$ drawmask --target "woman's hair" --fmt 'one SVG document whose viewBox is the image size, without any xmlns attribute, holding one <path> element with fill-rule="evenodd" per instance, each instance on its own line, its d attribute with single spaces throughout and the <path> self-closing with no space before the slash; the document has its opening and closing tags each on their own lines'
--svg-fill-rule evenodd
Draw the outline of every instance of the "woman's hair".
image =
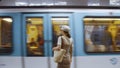
<svg viewBox="0 0 120 68">
<path fill-rule="evenodd" d="M 63 31 L 68 38 L 71 38 L 71 36 L 68 31 Z"/>
</svg>

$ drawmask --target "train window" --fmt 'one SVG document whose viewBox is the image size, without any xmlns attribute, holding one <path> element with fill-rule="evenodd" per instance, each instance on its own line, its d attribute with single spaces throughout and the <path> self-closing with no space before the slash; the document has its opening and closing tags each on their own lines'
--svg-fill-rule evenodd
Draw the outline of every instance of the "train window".
<svg viewBox="0 0 120 68">
<path fill-rule="evenodd" d="M 27 19 L 26 23 L 27 23 L 26 29 L 27 29 L 26 35 L 27 33 L 27 56 L 43 56 L 44 54 L 44 49 L 43 51 L 44 47 L 44 42 L 43 29 L 43 18 L 42 17 L 38 18 L 39 17 L 35 17 L 33 18 L 25 18 Z"/>
<path fill-rule="evenodd" d="M 53 35 L 52 33 L 53 46 L 54 48 L 57 44 L 57 40 L 58 36 L 62 35 L 61 34 L 60 31 L 61 33 L 60 28 L 60 26 L 63 25 L 68 25 L 69 21 L 69 18 L 67 17 L 52 17 L 51 21 L 52 19 L 52 29 L 53 33 L 52 31 Z"/>
<path fill-rule="evenodd" d="M 13 21 L 11 17 L 0 17 L 0 54 L 8 54 L 9 52 L 9 55 L 12 51 L 12 23 Z"/>
<path fill-rule="evenodd" d="M 120 17 L 85 17 L 84 20 L 84 25 L 85 39 L 84 38 L 85 42 L 85 48 L 86 52 L 93 53 L 93 52 L 98 53 L 102 53 L 107 52 L 105 53 L 109 52 L 107 53 L 111 52 L 110 53 L 120 52 Z"/>
</svg>

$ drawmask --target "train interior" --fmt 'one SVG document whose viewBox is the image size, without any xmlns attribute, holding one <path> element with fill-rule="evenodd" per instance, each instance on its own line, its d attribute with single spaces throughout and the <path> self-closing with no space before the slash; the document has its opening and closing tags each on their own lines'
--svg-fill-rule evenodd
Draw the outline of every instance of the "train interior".
<svg viewBox="0 0 120 68">
<path fill-rule="evenodd" d="M 113 51 L 118 52 L 120 51 L 119 38 L 120 34 L 119 36 L 120 32 L 119 34 L 120 28 L 120 19 L 118 18 L 106 18 L 108 17 L 104 18 L 100 17 L 102 18 L 93 17 L 95 18 L 84 18 L 85 30 L 85 37 L 86 47 L 88 47 L 87 53 L 88 52 L 115 52 Z M 95 47 L 95 45 L 99 45 L 97 46 Z M 96 48 L 98 50 L 94 50 Z M 94 48 L 93 51 L 92 48 L 93 48 Z M 94 46 L 92 46 L 93 44 Z M 95 36 L 92 36 L 93 35 Z"/>
</svg>

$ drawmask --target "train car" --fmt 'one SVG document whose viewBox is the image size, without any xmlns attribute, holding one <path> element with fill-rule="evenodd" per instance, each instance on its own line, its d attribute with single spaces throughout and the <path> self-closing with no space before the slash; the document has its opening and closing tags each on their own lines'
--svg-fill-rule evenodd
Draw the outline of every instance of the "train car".
<svg viewBox="0 0 120 68">
<path fill-rule="evenodd" d="M 68 8 L 62 9 L 63 8 L 57 9 L 49 9 L 29 8 L 23 8 L 19 9 L 13 8 L 14 9 L 9 9 L 5 8 L 7 9 L 0 9 L 0 68 L 56 68 L 57 64 L 53 60 L 53 53 L 52 48 L 56 46 L 58 36 L 60 36 L 60 26 L 63 25 L 67 25 L 71 27 L 70 33 L 73 39 L 74 43 L 73 57 L 72 59 L 71 68 L 119 68 L 120 64 L 120 18 L 120 14 L 119 10 L 113 9 L 115 10 L 107 9 L 66 9 Z"/>
</svg>

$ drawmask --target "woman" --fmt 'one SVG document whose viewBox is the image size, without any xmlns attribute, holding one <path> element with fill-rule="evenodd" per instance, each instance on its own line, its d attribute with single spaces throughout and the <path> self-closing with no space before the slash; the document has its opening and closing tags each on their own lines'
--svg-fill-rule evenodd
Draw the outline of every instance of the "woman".
<svg viewBox="0 0 120 68">
<path fill-rule="evenodd" d="M 69 33 L 70 29 L 68 26 L 65 25 L 61 26 L 60 30 L 61 28 L 61 32 L 62 36 L 58 37 L 58 39 L 57 46 L 52 49 L 55 50 L 60 50 L 61 48 L 66 50 L 66 54 L 65 52 L 62 62 L 58 63 L 57 68 L 70 68 L 70 65 L 72 61 L 72 54 L 73 46 L 72 48 L 73 44 L 73 41 Z"/>
</svg>

